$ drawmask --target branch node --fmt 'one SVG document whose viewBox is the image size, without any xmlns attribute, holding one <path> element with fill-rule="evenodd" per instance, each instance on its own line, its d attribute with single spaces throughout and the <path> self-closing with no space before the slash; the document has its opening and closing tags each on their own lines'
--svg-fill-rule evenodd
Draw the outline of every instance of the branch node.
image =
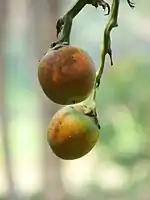
<svg viewBox="0 0 150 200">
<path fill-rule="evenodd" d="M 110 63 L 112 67 L 113 65 L 113 60 L 112 56 L 112 52 L 111 48 L 108 52 L 108 54 L 110 58 Z"/>
<path fill-rule="evenodd" d="M 68 45 L 70 44 L 66 42 L 62 42 L 58 41 L 59 42 L 54 42 L 52 43 L 50 48 L 53 50 L 58 50 L 58 49 Z"/>
<path fill-rule="evenodd" d="M 104 11 L 107 9 L 107 13 L 104 15 L 109 15 L 110 11 L 110 6 L 106 1 L 102 0 L 90 0 L 90 5 L 91 3 L 94 7 L 98 8 L 100 5 L 102 7 Z"/>
</svg>

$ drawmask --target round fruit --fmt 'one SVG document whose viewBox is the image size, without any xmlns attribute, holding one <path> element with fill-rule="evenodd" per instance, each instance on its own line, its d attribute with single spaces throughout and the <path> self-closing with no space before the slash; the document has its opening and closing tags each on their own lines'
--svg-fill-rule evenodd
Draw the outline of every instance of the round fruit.
<svg viewBox="0 0 150 200">
<path fill-rule="evenodd" d="M 79 158 L 90 152 L 95 145 L 98 139 L 99 135 L 99 125 L 97 124 L 97 120 L 95 111 L 86 106 L 74 104 L 75 105 L 72 105 L 66 106 L 60 109 L 53 117 L 48 129 L 47 138 L 49 144 L 52 150 L 56 155 L 62 159 L 69 160 L 71 160 Z"/>
<path fill-rule="evenodd" d="M 46 96 L 54 102 L 58 104 L 67 105 L 80 102 L 86 99 L 89 95 L 94 85 L 95 78 L 96 74 L 96 69 L 93 61 L 86 52 L 78 48 L 71 46 L 65 46 L 56 50 L 52 50 L 48 51 L 40 61 L 38 71 L 38 78 L 41 86 Z"/>
</svg>

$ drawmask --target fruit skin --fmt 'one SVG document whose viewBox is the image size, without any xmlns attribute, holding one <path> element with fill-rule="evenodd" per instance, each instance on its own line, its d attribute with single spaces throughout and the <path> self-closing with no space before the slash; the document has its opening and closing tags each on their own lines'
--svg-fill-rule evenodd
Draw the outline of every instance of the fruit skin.
<svg viewBox="0 0 150 200">
<path fill-rule="evenodd" d="M 89 118 L 88 114 L 85 114 L 85 109 L 88 110 L 88 108 L 81 105 L 75 105 L 77 104 L 73 105 L 66 106 L 60 109 L 53 117 L 49 125 L 49 126 L 47 134 L 47 139 L 50 146 L 52 150 L 56 155 L 62 159 L 66 160 L 70 160 L 77 159 L 85 155 L 92 150 L 92 149 L 95 145 L 99 137 L 99 127 L 95 122 L 95 115 L 91 116 L 91 111 L 89 112 L 90 116 Z"/>
<path fill-rule="evenodd" d="M 71 46 L 67 45 L 60 48 L 56 50 L 49 50 L 43 57 L 40 61 L 38 69 L 38 78 L 41 86 L 43 90 L 47 97 L 57 104 L 66 105 L 83 101 L 88 97 L 91 92 L 93 88 L 96 74 L 96 68 L 93 61 L 86 52 L 76 47 Z"/>
</svg>

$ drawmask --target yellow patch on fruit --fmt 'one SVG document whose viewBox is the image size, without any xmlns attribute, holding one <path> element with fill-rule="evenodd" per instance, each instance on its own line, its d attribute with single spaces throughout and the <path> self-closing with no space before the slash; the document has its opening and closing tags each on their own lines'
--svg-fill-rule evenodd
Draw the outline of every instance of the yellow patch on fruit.
<svg viewBox="0 0 150 200">
<path fill-rule="evenodd" d="M 84 111 L 83 106 L 80 106 L 75 104 L 75 105 L 66 106 L 59 110 L 53 117 L 49 125 L 47 136 L 47 139 L 50 146 L 53 152 L 59 157 L 66 160 L 70 160 L 79 158 L 85 155 L 92 150 L 92 149 L 95 145 L 99 137 L 99 128 L 95 122 L 96 121 L 84 113 Z"/>
</svg>

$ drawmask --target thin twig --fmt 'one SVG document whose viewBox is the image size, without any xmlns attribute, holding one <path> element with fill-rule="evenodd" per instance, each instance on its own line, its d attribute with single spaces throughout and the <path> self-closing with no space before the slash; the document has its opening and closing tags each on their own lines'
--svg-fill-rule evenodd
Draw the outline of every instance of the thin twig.
<svg viewBox="0 0 150 200">
<path fill-rule="evenodd" d="M 108 10 L 107 14 L 109 14 L 110 10 L 109 4 L 103 0 L 78 0 L 70 10 L 62 17 L 58 20 L 56 25 L 58 41 L 55 42 L 51 44 L 51 48 L 56 49 L 63 46 L 64 45 L 68 45 L 70 42 L 70 36 L 72 25 L 73 20 L 82 9 L 88 4 L 90 4 L 97 8 L 98 6 L 102 6 L 102 7 L 105 11 L 106 7 Z"/>
<path fill-rule="evenodd" d="M 103 73 L 105 62 L 105 58 L 107 54 L 109 55 L 110 59 L 111 65 L 113 65 L 112 53 L 111 46 L 111 33 L 112 29 L 118 26 L 117 19 L 118 21 L 118 16 L 119 6 L 120 0 L 113 0 L 112 6 L 111 7 L 111 11 L 109 19 L 104 31 L 103 42 L 103 43 L 100 56 L 100 65 L 98 70 L 97 73 L 95 85 L 94 98 L 95 100 L 96 93 L 96 89 L 99 87 L 101 78 Z"/>
<path fill-rule="evenodd" d="M 103 43 L 100 56 L 100 64 L 99 69 L 98 69 L 96 78 L 94 91 L 93 95 L 93 99 L 95 100 L 97 87 L 98 89 L 100 85 L 100 81 L 104 70 L 105 60 L 106 55 L 108 54 L 110 58 L 111 65 L 113 65 L 112 53 L 111 44 L 111 32 L 113 28 L 118 27 L 118 15 L 120 0 L 113 0 L 113 2 L 111 8 L 109 20 L 105 28 L 104 32 Z M 131 8 L 134 8 L 134 4 L 131 0 L 127 0 L 127 2 Z"/>
</svg>

